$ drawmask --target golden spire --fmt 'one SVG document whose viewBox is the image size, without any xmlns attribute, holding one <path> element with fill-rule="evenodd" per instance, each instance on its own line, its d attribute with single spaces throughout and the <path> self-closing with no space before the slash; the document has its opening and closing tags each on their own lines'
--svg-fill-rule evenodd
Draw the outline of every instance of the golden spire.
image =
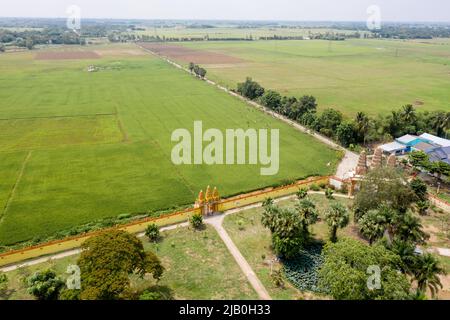
<svg viewBox="0 0 450 320">
<path fill-rule="evenodd" d="M 202 205 L 204 202 L 204 194 L 202 190 L 199 193 L 198 198 L 196 203 L 199 205 Z"/>
<path fill-rule="evenodd" d="M 212 195 L 210 186 L 208 186 L 206 190 L 205 197 L 206 202 L 208 202 L 212 200 Z"/>
<path fill-rule="evenodd" d="M 218 201 L 220 200 L 220 196 L 218 191 L 216 187 L 214 187 L 213 194 L 213 199 L 214 201 Z"/>
</svg>

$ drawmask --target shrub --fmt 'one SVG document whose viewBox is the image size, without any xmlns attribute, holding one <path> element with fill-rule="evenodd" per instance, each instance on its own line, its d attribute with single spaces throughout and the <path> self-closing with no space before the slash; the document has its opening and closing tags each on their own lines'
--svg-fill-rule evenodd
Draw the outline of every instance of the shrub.
<svg viewBox="0 0 450 320">
<path fill-rule="evenodd" d="M 308 190 L 303 188 L 301 189 L 299 189 L 296 194 L 298 199 L 300 200 L 306 198 L 308 194 Z"/>
<path fill-rule="evenodd" d="M 2 294 L 7 290 L 8 286 L 8 279 L 6 275 L 7 274 L 0 273 L 0 295 Z"/>
<path fill-rule="evenodd" d="M 327 199 L 334 199 L 333 195 L 334 193 L 334 192 L 331 188 L 327 188 L 325 192 L 325 195 Z"/>
<path fill-rule="evenodd" d="M 27 279 L 28 289 L 28 293 L 34 296 L 39 300 L 56 300 L 64 286 L 64 282 L 58 277 L 54 271 L 50 270 L 46 270 L 44 271 L 39 271 Z"/>
<path fill-rule="evenodd" d="M 145 232 L 145 234 L 151 242 L 156 242 L 158 241 L 160 237 L 160 233 L 159 228 L 157 225 L 153 223 L 148 226 Z"/>
<path fill-rule="evenodd" d="M 81 290 L 75 290 L 63 289 L 59 296 L 59 300 L 72 301 L 80 300 L 80 294 Z"/>
<path fill-rule="evenodd" d="M 243 230 L 245 229 L 244 226 L 244 221 L 241 219 L 237 221 L 238 228 L 239 230 Z"/>
<path fill-rule="evenodd" d="M 316 184 L 313 184 L 308 188 L 312 191 L 320 191 L 320 187 Z"/>
<path fill-rule="evenodd" d="M 328 185 L 326 182 L 321 182 L 319 185 L 320 188 L 322 189 L 326 189 Z"/>
<path fill-rule="evenodd" d="M 203 228 L 204 226 L 203 219 L 203 215 L 201 214 L 195 214 L 191 217 L 190 222 L 190 223 L 193 228 L 198 230 Z"/>
<path fill-rule="evenodd" d="M 431 206 L 431 205 L 430 201 L 424 200 L 426 201 L 418 201 L 416 204 L 420 215 L 426 215 Z"/>
<path fill-rule="evenodd" d="M 285 289 L 285 285 L 282 272 L 281 270 L 275 270 L 271 272 L 270 276 L 273 283 L 276 287 Z"/>
</svg>

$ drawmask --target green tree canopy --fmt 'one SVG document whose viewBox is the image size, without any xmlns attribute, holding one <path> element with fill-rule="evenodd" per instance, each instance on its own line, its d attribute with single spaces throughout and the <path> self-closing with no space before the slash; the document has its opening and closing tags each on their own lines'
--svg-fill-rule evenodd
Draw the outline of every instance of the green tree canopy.
<svg viewBox="0 0 450 320">
<path fill-rule="evenodd" d="M 333 243 L 337 241 L 337 230 L 340 228 L 345 228 L 349 224 L 350 218 L 349 212 L 346 207 L 345 207 L 340 203 L 333 203 L 330 207 L 325 213 L 325 219 L 330 229 L 330 239 Z"/>
<path fill-rule="evenodd" d="M 241 83 L 238 84 L 237 91 L 243 96 L 249 99 L 253 100 L 263 95 L 265 91 L 264 88 L 250 78 L 247 78 L 245 82 Z"/>
<path fill-rule="evenodd" d="M 305 226 L 304 221 L 296 210 L 288 208 L 280 208 L 274 205 L 270 202 L 266 200 L 261 222 L 267 228 L 272 232 L 272 244 L 275 252 L 283 258 L 293 258 L 299 251 L 309 240 L 309 234 L 305 230 Z"/>
<path fill-rule="evenodd" d="M 60 292 L 64 287 L 64 281 L 56 275 L 55 271 L 49 270 L 45 270 L 43 271 L 39 271 L 35 273 L 27 279 L 28 289 L 28 293 L 34 296 L 39 300 L 57 300 Z"/>
<path fill-rule="evenodd" d="M 319 271 L 319 287 L 330 294 L 333 298 L 341 300 L 402 300 L 410 298 L 410 283 L 405 275 L 399 272 L 401 261 L 399 257 L 381 245 L 368 246 L 356 240 L 346 238 L 336 243 L 330 243 L 326 244 L 322 253 L 324 259 L 324 263 Z M 369 272 L 373 266 L 379 268 L 380 272 L 380 288 L 375 288 L 369 289 L 368 282 L 372 273 Z"/>
<path fill-rule="evenodd" d="M 366 213 L 370 210 L 377 209 L 381 207 L 388 207 L 403 213 L 407 211 L 415 201 L 415 196 L 414 192 L 410 187 L 405 176 L 400 172 L 395 169 L 387 167 L 383 167 L 381 168 L 372 170 L 365 176 L 360 185 L 360 189 L 356 195 L 354 204 L 355 210 L 355 219 L 358 220 Z"/>
<path fill-rule="evenodd" d="M 124 298 L 129 294 L 130 282 L 129 275 L 134 274 L 142 277 L 147 273 L 151 273 L 156 280 L 160 279 L 164 269 L 156 255 L 151 252 L 145 252 L 141 241 L 135 236 L 126 232 L 118 230 L 112 230 L 101 234 L 85 241 L 82 246 L 82 252 L 78 262 L 81 272 L 81 282 L 82 290 L 80 294 L 81 299 L 94 300 L 112 300 Z"/>
</svg>

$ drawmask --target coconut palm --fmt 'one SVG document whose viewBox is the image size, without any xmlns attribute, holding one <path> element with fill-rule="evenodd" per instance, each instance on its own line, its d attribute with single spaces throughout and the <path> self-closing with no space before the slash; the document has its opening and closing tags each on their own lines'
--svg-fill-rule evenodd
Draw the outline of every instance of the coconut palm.
<svg viewBox="0 0 450 320">
<path fill-rule="evenodd" d="M 401 117 L 403 121 L 404 121 L 408 124 L 414 124 L 417 120 L 417 115 L 415 110 L 413 106 L 409 104 L 404 106 L 403 107 L 401 113 Z"/>
<path fill-rule="evenodd" d="M 370 120 L 368 116 L 363 112 L 358 112 L 356 116 L 355 121 L 358 133 L 359 139 L 363 138 L 362 139 L 365 146 L 366 140 L 366 136 L 370 128 Z"/>
<path fill-rule="evenodd" d="M 417 282 L 417 288 L 418 292 L 424 293 L 428 287 L 434 299 L 437 292 L 443 287 L 439 277 L 439 275 L 444 275 L 446 274 L 445 270 L 441 267 L 439 261 L 431 254 L 427 253 L 416 257 L 415 262 L 413 268 L 414 268 L 413 273 L 414 278 Z"/>
<path fill-rule="evenodd" d="M 438 136 L 443 137 L 445 137 L 446 133 L 446 131 L 450 129 L 450 112 L 444 113 L 446 112 L 439 111 L 441 112 L 435 112 L 432 117 L 431 115 L 430 121 L 430 125 L 434 130 Z"/>
<path fill-rule="evenodd" d="M 409 212 L 408 212 L 404 214 L 398 214 L 394 217 L 393 221 L 394 235 L 400 240 L 412 243 L 419 244 L 424 244 L 428 236 L 424 231 L 420 219 Z"/>
</svg>

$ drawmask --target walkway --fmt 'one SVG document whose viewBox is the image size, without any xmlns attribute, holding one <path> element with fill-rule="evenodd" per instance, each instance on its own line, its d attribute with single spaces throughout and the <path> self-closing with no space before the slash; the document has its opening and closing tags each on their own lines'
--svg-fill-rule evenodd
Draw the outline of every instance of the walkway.
<svg viewBox="0 0 450 320">
<path fill-rule="evenodd" d="M 272 300 L 269 294 L 253 270 L 234 243 L 222 225 L 225 215 L 220 215 L 214 216 L 206 219 L 206 223 L 207 223 L 214 227 L 217 232 L 225 244 L 229 251 L 236 261 L 244 274 L 259 296 L 263 300 Z"/>
</svg>

